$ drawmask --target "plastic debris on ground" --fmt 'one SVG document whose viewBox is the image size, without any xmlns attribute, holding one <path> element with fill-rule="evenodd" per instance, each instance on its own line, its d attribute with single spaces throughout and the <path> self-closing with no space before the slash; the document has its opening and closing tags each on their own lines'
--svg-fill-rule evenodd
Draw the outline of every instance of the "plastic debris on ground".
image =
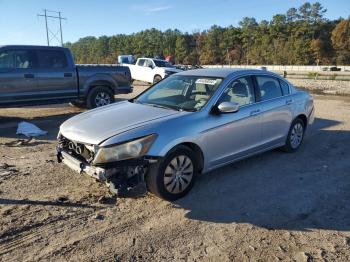
<svg viewBox="0 0 350 262">
<path fill-rule="evenodd" d="M 16 134 L 22 134 L 28 137 L 33 137 L 37 136 L 46 135 L 47 133 L 47 131 L 42 130 L 35 125 L 31 123 L 22 121 L 22 122 L 19 123 L 18 126 Z"/>
</svg>

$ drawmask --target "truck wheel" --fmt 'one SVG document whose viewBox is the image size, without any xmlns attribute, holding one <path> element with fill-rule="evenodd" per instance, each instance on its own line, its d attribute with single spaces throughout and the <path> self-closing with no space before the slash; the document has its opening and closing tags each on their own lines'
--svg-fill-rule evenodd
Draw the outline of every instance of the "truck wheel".
<svg viewBox="0 0 350 262">
<path fill-rule="evenodd" d="M 145 178 L 147 187 L 150 192 L 166 200 L 173 201 L 186 195 L 193 187 L 198 171 L 198 164 L 197 159 L 193 151 L 189 148 L 185 146 L 178 146 L 164 157 L 158 163 L 154 164 L 149 167 Z"/>
<path fill-rule="evenodd" d="M 157 83 L 162 80 L 162 77 L 158 75 L 157 75 L 154 77 L 153 84 Z"/>
<path fill-rule="evenodd" d="M 114 95 L 111 90 L 107 87 L 103 86 L 97 86 L 93 88 L 92 88 L 89 93 L 87 97 L 87 107 L 90 108 L 94 108 L 104 106 L 110 104 L 114 102 Z"/>
</svg>

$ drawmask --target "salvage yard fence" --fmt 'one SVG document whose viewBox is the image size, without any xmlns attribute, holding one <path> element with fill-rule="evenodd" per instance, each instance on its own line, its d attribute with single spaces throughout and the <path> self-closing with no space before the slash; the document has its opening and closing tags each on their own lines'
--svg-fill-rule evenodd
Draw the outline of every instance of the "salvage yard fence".
<svg viewBox="0 0 350 262">
<path fill-rule="evenodd" d="M 350 74 L 350 66 L 346 66 L 324 65 L 314 66 L 308 65 L 205 65 L 202 67 L 209 68 L 239 68 L 256 69 L 260 69 L 265 68 L 266 70 L 273 71 L 294 71 L 313 72 L 325 72 L 323 73 L 330 72 L 349 72 Z M 324 68 L 332 68 L 330 67 L 335 67 L 340 68 L 340 71 L 323 71 Z"/>
<path fill-rule="evenodd" d="M 290 79 L 292 78 L 297 79 L 304 79 L 327 80 L 333 80 L 350 81 L 350 66 L 336 66 L 341 71 L 329 71 L 329 68 L 336 67 L 331 65 L 325 66 L 326 65 L 320 66 L 302 66 L 292 65 L 288 66 L 280 65 L 204 65 L 203 68 L 230 68 L 253 69 L 262 69 L 274 72 Z M 328 69 L 328 71 L 323 71 L 324 67 Z"/>
</svg>

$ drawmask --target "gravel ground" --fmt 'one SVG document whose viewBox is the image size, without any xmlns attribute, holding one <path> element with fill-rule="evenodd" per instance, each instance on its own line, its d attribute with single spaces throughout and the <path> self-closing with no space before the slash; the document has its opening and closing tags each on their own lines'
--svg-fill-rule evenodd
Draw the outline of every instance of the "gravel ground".
<svg viewBox="0 0 350 262">
<path fill-rule="evenodd" d="M 164 201 L 149 194 L 141 198 L 113 199 L 105 186 L 94 181 L 89 177 L 76 174 L 63 165 L 56 163 L 54 150 L 57 131 L 60 123 L 71 116 L 81 111 L 67 105 L 58 105 L 5 109 L 0 110 L 0 261 L 68 261 L 258 261 L 350 261 L 350 146 L 350 98 L 344 97 L 315 95 L 316 118 L 314 125 L 309 129 L 303 145 L 297 153 L 288 154 L 275 150 L 225 167 L 205 175 L 200 176 L 195 187 L 187 197 L 173 203 Z M 15 134 L 17 122 L 24 119 L 33 122 L 43 129 L 48 131 L 48 135 L 28 143 L 19 141 Z M 136 87 L 134 91 L 139 92 L 145 88 Z"/>
<path fill-rule="evenodd" d="M 350 81 L 328 80 L 324 80 L 304 79 L 300 79 L 288 78 L 288 82 L 289 80 L 295 86 L 310 90 L 314 92 L 327 94 L 340 95 L 350 95 Z"/>
</svg>

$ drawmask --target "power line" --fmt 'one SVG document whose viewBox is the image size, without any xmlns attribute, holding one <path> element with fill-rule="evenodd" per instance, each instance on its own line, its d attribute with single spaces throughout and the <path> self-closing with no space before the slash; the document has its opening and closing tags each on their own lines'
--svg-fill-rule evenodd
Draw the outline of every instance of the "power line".
<svg viewBox="0 0 350 262">
<path fill-rule="evenodd" d="M 61 46 L 63 46 L 63 41 L 62 24 L 62 20 L 67 20 L 67 19 L 61 16 L 61 12 L 59 11 L 55 11 L 44 9 L 44 14 L 39 14 L 36 16 L 45 17 L 46 36 L 47 40 L 47 45 L 50 46 L 50 40 L 54 39 L 55 38 L 59 41 L 61 42 Z M 48 18 L 58 19 L 59 21 L 59 31 L 55 33 L 54 33 L 49 29 L 47 19 Z M 58 16 L 52 15 L 48 15 L 48 13 L 54 13 L 58 14 Z M 60 39 L 57 38 L 57 35 L 60 31 Z M 49 35 L 50 35 L 53 37 L 50 39 Z"/>
</svg>

